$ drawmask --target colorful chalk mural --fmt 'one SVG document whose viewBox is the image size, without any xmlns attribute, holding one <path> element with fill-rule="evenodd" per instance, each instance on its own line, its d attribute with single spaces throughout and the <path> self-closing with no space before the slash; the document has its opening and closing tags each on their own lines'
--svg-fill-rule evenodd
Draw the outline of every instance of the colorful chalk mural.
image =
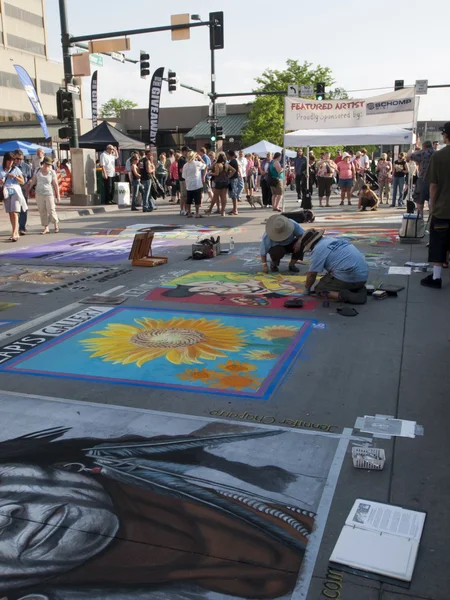
<svg viewBox="0 0 450 600">
<path fill-rule="evenodd" d="M 377 246 L 383 246 L 395 244 L 398 238 L 398 229 L 368 228 L 363 228 L 355 229 L 351 227 L 341 227 L 333 229 L 326 229 L 325 235 L 332 237 L 344 237 L 355 243 L 362 243 Z"/>
<path fill-rule="evenodd" d="M 31 293 L 42 293 L 54 289 L 56 286 L 67 285 L 101 275 L 108 272 L 108 270 L 91 268 L 73 268 L 53 267 L 49 268 L 41 267 L 27 267 L 16 265 L 7 265 L 0 268 L 0 291 Z"/>
<path fill-rule="evenodd" d="M 328 511 L 322 500 L 339 442 L 333 435 L 232 423 L 212 419 L 96 405 L 0 393 L 4 411 L 0 441 L 0 510 L 1 520 L 0 555 L 9 557 L 0 563 L 0 596 L 12 600 L 150 600 L 203 600 L 263 598 L 267 600 L 290 597 L 309 552 L 308 543 L 318 517 L 326 522 Z"/>
<path fill-rule="evenodd" d="M 304 275 L 278 274 L 272 275 L 226 272 L 197 271 L 175 279 L 152 291 L 147 295 L 146 300 L 160 301 L 187 302 L 197 304 L 213 304 L 227 306 L 239 306 L 259 308 L 283 308 L 285 301 L 291 296 L 304 294 L 306 278 Z M 305 295 L 304 300 L 304 307 L 308 310 L 314 309 L 317 305 L 317 300 Z"/>
<path fill-rule="evenodd" d="M 312 321 L 224 314 L 208 315 L 201 313 L 123 307 L 112 311 L 50 344 L 45 344 L 36 351 L 8 364 L 4 369 L 22 373 L 45 375 L 192 391 L 199 393 L 210 393 L 267 400 L 284 375 L 301 348 L 304 337 L 309 333 Z"/>
<path fill-rule="evenodd" d="M 102 236 L 109 236 L 132 237 L 138 233 L 149 231 L 155 232 L 155 239 L 180 239 L 195 240 L 200 236 L 234 235 L 247 231 L 244 228 L 231 226 L 197 225 L 156 224 L 148 223 L 131 224 L 125 228 L 105 229 L 94 231 L 85 231 L 83 235 Z"/>
</svg>

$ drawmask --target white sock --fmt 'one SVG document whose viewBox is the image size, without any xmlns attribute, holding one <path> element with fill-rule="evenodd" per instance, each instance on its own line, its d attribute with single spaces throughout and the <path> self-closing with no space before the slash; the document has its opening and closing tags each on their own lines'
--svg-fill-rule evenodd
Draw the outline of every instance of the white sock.
<svg viewBox="0 0 450 600">
<path fill-rule="evenodd" d="M 442 269 L 442 267 L 440 266 L 433 266 L 433 279 L 441 279 Z"/>
</svg>

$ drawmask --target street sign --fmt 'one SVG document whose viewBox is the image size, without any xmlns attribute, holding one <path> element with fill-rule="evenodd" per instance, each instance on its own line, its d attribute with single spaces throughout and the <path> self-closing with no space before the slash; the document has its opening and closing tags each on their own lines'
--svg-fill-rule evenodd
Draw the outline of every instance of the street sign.
<svg viewBox="0 0 450 600">
<path fill-rule="evenodd" d="M 211 125 L 211 124 L 215 124 L 219 123 L 219 119 L 210 117 L 210 118 L 207 119 L 207 123 Z"/>
<path fill-rule="evenodd" d="M 126 62 L 125 61 L 125 57 L 124 54 L 117 52 L 111 52 L 111 58 L 122 63 Z"/>
<path fill-rule="evenodd" d="M 288 85 L 287 94 L 289 96 L 293 96 L 295 97 L 299 95 L 299 89 L 298 85 L 294 84 L 290 84 Z"/>
<path fill-rule="evenodd" d="M 415 93 L 418 95 L 425 95 L 427 94 L 428 86 L 428 80 L 416 80 L 415 87 Z"/>
<path fill-rule="evenodd" d="M 67 84 L 66 87 L 67 91 L 75 95 L 80 95 L 80 86 L 69 84 Z"/>
<path fill-rule="evenodd" d="M 99 66 L 103 66 L 103 57 L 97 54 L 90 54 L 89 57 L 90 63 Z"/>
<path fill-rule="evenodd" d="M 301 96 L 302 98 L 314 96 L 314 86 L 312 85 L 302 85 L 301 88 Z"/>
<path fill-rule="evenodd" d="M 225 117 L 227 114 L 227 107 L 226 103 L 217 103 L 216 106 L 216 116 L 219 117 Z"/>
</svg>

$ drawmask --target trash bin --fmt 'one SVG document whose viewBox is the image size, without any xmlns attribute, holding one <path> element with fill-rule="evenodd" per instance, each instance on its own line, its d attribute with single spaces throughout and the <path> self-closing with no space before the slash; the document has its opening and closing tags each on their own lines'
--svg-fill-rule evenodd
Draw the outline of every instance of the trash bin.
<svg viewBox="0 0 450 600">
<path fill-rule="evenodd" d="M 120 206 L 131 206 L 131 200 L 130 187 L 129 183 L 121 182 L 116 182 L 114 185 L 114 202 Z"/>
</svg>

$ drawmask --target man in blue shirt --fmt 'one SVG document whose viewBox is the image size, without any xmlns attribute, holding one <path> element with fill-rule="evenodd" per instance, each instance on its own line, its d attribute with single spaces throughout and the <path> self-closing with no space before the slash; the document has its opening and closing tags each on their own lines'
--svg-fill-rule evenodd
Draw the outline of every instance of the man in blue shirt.
<svg viewBox="0 0 450 600">
<path fill-rule="evenodd" d="M 271 272 L 278 272 L 281 259 L 287 254 L 291 254 L 291 260 L 289 264 L 289 271 L 297 273 L 299 272 L 296 262 L 301 259 L 299 251 L 300 247 L 299 242 L 304 232 L 298 223 L 282 215 L 273 215 L 268 220 L 266 224 L 266 231 L 263 236 L 260 248 L 260 254 L 264 273 L 268 273 L 267 254 L 269 254 L 271 259 Z"/>
<path fill-rule="evenodd" d="M 24 156 L 22 151 L 19 149 L 14 152 L 14 156 L 15 166 L 19 168 L 23 175 L 24 179 L 24 186 L 22 186 L 22 191 L 27 204 L 28 197 L 27 188 L 25 187 L 28 182 L 32 177 L 32 173 L 33 169 L 30 165 L 24 162 Z M 26 235 L 26 230 L 27 218 L 28 212 L 21 209 L 19 216 L 19 235 Z"/>
<path fill-rule="evenodd" d="M 326 292 L 329 299 L 358 304 L 366 303 L 367 291 L 365 286 L 368 276 L 368 266 L 363 255 L 348 240 L 344 239 L 323 237 L 324 231 L 311 229 L 303 236 L 300 242 L 300 259 L 302 260 L 305 252 L 311 251 L 311 259 L 305 287 L 310 291 L 319 273 L 326 272 L 314 288 L 314 293 L 319 294 Z"/>
</svg>

